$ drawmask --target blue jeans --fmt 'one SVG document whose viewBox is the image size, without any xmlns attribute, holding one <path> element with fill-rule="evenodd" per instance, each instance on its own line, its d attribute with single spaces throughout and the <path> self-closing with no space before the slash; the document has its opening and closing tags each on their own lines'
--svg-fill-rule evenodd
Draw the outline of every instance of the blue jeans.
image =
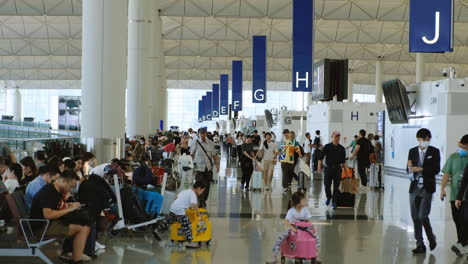
<svg viewBox="0 0 468 264">
<path fill-rule="evenodd" d="M 424 246 L 424 241 L 422 231 L 423 226 L 427 237 L 430 242 L 435 242 L 435 237 L 430 223 L 429 216 L 431 210 L 432 194 L 427 192 L 424 188 L 420 188 L 416 187 L 410 195 L 410 199 L 411 215 L 413 220 L 414 226 L 414 235 L 417 242 L 417 246 Z"/>
</svg>

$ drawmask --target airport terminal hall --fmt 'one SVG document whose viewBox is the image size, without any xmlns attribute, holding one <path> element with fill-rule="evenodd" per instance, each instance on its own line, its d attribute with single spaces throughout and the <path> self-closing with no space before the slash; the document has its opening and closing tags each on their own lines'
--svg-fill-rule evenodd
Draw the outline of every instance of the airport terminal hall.
<svg viewBox="0 0 468 264">
<path fill-rule="evenodd" d="M 278 263 L 355 264 L 468 264 L 468 0 L 0 0 L 0 264 L 255 264 Z"/>
</svg>

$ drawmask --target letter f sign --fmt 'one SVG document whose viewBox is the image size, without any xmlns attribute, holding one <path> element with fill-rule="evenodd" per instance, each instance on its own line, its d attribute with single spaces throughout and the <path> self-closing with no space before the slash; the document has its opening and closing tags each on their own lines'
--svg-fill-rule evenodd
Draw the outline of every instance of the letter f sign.
<svg viewBox="0 0 468 264">
<path fill-rule="evenodd" d="M 436 12 L 435 15 L 435 32 L 434 37 L 432 40 L 428 40 L 426 36 L 423 36 L 422 39 L 425 43 L 431 45 L 435 44 L 439 40 L 440 32 L 440 12 Z"/>
</svg>

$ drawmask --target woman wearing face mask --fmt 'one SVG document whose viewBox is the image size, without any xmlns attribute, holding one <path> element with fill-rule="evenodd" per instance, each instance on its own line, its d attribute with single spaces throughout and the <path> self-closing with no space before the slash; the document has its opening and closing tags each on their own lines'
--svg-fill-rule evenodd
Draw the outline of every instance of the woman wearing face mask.
<svg viewBox="0 0 468 264">
<path fill-rule="evenodd" d="M 13 164 L 11 167 L 10 173 L 7 179 L 4 183 L 10 194 L 14 192 L 16 188 L 17 188 L 21 185 L 19 185 L 19 180 L 20 182 L 23 175 L 23 171 L 21 165 L 17 164 Z"/>
<path fill-rule="evenodd" d="M 263 168 L 263 178 L 266 192 L 267 191 L 268 191 L 272 188 L 271 186 L 273 174 L 276 163 L 277 154 L 276 149 L 276 143 L 272 141 L 272 137 L 270 133 L 266 133 L 265 136 L 265 140 L 261 146 L 260 150 L 256 153 L 262 152 L 263 154 L 262 164 Z M 256 159 L 257 155 L 255 158 Z"/>
<path fill-rule="evenodd" d="M 444 174 L 441 183 L 441 192 L 440 196 L 441 200 L 444 200 L 446 196 L 446 187 L 450 178 L 450 200 L 452 216 L 457 232 L 457 240 L 451 248 L 452 251 L 459 256 L 468 254 L 468 234 L 466 234 L 468 227 L 465 226 L 463 208 L 456 208 L 455 201 L 457 200 L 457 196 L 460 190 L 460 185 L 463 178 L 464 169 L 468 164 L 468 135 L 464 135 L 458 144 L 457 151 L 449 156 L 442 170 Z"/>
<path fill-rule="evenodd" d="M 140 137 L 139 143 L 135 146 L 134 153 L 134 160 L 137 161 L 141 162 L 145 161 L 146 157 L 145 140 L 145 139 L 143 136 L 141 139 Z"/>
</svg>

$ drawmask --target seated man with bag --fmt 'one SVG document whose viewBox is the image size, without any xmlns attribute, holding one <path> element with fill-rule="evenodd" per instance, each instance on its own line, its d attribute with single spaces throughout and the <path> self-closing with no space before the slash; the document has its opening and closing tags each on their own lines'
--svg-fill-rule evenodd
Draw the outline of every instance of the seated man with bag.
<svg viewBox="0 0 468 264">
<path fill-rule="evenodd" d="M 71 216 L 71 213 L 83 207 L 80 203 L 66 203 L 67 196 L 76 185 L 79 179 L 75 171 L 70 170 L 66 170 L 55 182 L 45 185 L 36 195 L 33 200 L 31 208 L 31 219 L 46 219 L 50 220 L 49 226 L 45 236 L 52 237 L 74 237 L 72 255 L 73 263 L 82 263 L 82 256 L 87 238 L 90 231 L 89 225 L 82 219 L 72 216 L 73 219 L 67 219 L 67 216 Z"/>
</svg>

